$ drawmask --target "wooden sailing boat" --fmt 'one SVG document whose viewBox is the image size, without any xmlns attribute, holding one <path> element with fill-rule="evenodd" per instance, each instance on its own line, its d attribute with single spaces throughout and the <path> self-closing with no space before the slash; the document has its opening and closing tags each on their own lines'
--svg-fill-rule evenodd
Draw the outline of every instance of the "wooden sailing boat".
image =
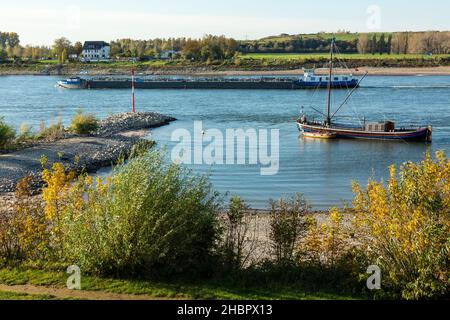
<svg viewBox="0 0 450 320">
<path fill-rule="evenodd" d="M 358 87 L 360 82 L 364 79 L 367 74 L 361 78 L 357 86 L 351 90 L 344 101 L 333 114 L 331 102 L 332 90 L 331 80 L 333 75 L 333 70 L 335 43 L 335 38 L 331 43 L 331 54 L 328 82 L 327 113 L 325 114 L 313 108 L 315 110 L 323 115 L 325 120 L 323 122 L 309 121 L 304 113 L 297 121 L 298 129 L 303 133 L 305 137 L 320 138 L 326 137 L 331 138 L 366 139 L 374 140 L 417 141 L 432 142 L 432 126 L 427 126 L 407 129 L 407 128 L 396 129 L 395 122 L 390 121 L 367 123 L 364 120 L 364 124 L 360 126 L 335 123 L 333 119 L 337 113 L 345 104 Z"/>
</svg>

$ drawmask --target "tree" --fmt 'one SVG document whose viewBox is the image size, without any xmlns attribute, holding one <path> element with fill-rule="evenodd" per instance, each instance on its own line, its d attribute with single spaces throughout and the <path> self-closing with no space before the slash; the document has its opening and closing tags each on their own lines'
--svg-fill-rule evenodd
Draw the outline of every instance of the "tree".
<svg viewBox="0 0 450 320">
<path fill-rule="evenodd" d="M 83 47 L 82 43 L 78 41 L 79 42 L 76 42 L 73 48 L 73 50 L 74 54 L 81 55 L 82 51 L 83 51 Z"/>
<path fill-rule="evenodd" d="M 191 60 L 199 60 L 201 55 L 201 45 L 199 41 L 198 40 L 188 39 L 182 51 L 182 53 L 186 59 Z"/>
<path fill-rule="evenodd" d="M 35 61 L 39 59 L 40 55 L 40 49 L 37 47 L 33 47 L 32 49 L 32 53 L 31 57 L 33 61 Z"/>
<path fill-rule="evenodd" d="M 8 38 L 8 34 L 4 32 L 0 32 L 0 46 L 3 51 L 6 49 L 7 40 Z"/>
<path fill-rule="evenodd" d="M 67 49 L 64 49 L 61 54 L 59 60 L 60 64 L 64 64 L 66 62 L 67 58 Z"/>
<path fill-rule="evenodd" d="M 377 35 L 375 34 L 373 34 L 372 39 L 370 43 L 370 53 L 375 54 L 377 50 Z"/>
<path fill-rule="evenodd" d="M 8 58 L 8 56 L 6 52 L 0 48 L 0 62 L 3 62 L 7 60 Z"/>
<path fill-rule="evenodd" d="M 19 35 L 17 33 L 13 32 L 9 32 L 7 36 L 7 41 L 8 45 L 10 48 L 14 48 L 18 46 L 20 43 Z"/>
<path fill-rule="evenodd" d="M 393 38 L 392 34 L 389 34 L 388 39 L 386 46 L 386 50 L 388 54 L 391 54 L 392 50 L 392 42 Z"/>
<path fill-rule="evenodd" d="M 33 47 L 32 47 L 28 45 L 24 48 L 22 56 L 22 58 L 29 60 L 32 59 Z"/>
<path fill-rule="evenodd" d="M 61 56 L 64 50 L 66 50 L 66 56 L 68 51 L 69 52 L 72 45 L 70 41 L 67 38 L 63 37 L 62 38 L 56 39 L 54 42 L 52 50 L 53 50 L 53 53 L 56 57 L 61 58 Z"/>
<path fill-rule="evenodd" d="M 370 50 L 370 43 L 371 41 L 368 34 L 362 34 L 359 38 L 358 40 L 357 47 L 359 53 L 361 54 L 365 54 L 369 52 Z"/>
<path fill-rule="evenodd" d="M 382 33 L 378 42 L 377 49 L 378 47 L 378 51 L 381 55 L 382 54 L 386 51 L 386 46 L 385 35 L 386 34 Z"/>
<path fill-rule="evenodd" d="M 409 53 L 409 33 L 405 32 L 400 32 L 402 33 L 396 33 L 392 41 L 392 50 L 394 53 L 401 54 L 405 54 Z"/>
</svg>

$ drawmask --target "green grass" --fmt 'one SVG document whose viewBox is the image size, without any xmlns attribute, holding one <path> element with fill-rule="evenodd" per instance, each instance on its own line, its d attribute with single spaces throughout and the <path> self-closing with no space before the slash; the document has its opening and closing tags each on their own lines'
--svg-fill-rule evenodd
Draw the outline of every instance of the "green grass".
<svg viewBox="0 0 450 320">
<path fill-rule="evenodd" d="M 258 41 L 264 42 L 275 41 L 288 41 L 298 39 L 300 36 L 304 39 L 317 39 L 330 40 L 334 37 L 339 41 L 354 41 L 359 38 L 360 34 L 356 33 L 319 33 L 315 34 L 308 34 L 290 35 L 272 36 L 263 38 Z M 377 33 L 378 38 L 382 33 Z M 388 36 L 388 32 L 384 35 Z"/>
<path fill-rule="evenodd" d="M 142 295 L 147 295 L 154 298 L 183 299 L 252 300 L 258 299 L 267 300 L 336 300 L 346 300 L 358 298 L 347 295 L 342 295 L 330 292 L 309 292 L 295 286 L 268 284 L 245 287 L 240 286 L 231 283 L 225 279 L 217 279 L 194 283 L 174 281 L 176 282 L 166 282 L 129 280 L 109 279 L 90 276 L 82 276 L 81 281 L 82 290 L 93 291 L 102 291 L 112 293 Z M 39 286 L 48 286 L 64 288 L 66 282 L 67 276 L 64 272 L 55 271 L 15 268 L 11 269 L 5 268 L 0 270 L 0 283 L 8 285 L 22 285 L 27 284 Z"/>
<path fill-rule="evenodd" d="M 36 61 L 36 63 L 47 65 L 55 65 L 59 64 L 59 61 L 57 60 L 38 60 L 40 61 Z"/>
<path fill-rule="evenodd" d="M 38 295 L 23 293 L 19 293 L 3 291 L 0 291 L 0 300 L 55 300 L 55 298 L 51 296 L 45 295 Z"/>
<path fill-rule="evenodd" d="M 446 58 L 450 57 L 450 55 L 437 55 L 429 56 L 418 54 L 382 54 L 384 55 L 376 54 L 375 55 L 369 54 L 343 54 L 338 56 L 340 59 L 357 60 L 396 60 L 419 59 L 427 59 Z M 258 54 L 248 54 L 240 56 L 244 59 L 249 59 L 260 60 L 264 59 L 271 60 L 297 60 L 320 59 L 329 59 L 329 53 L 306 54 L 292 53 L 293 54 L 286 53 L 274 54 L 270 53 L 266 54 L 256 53 Z"/>
</svg>

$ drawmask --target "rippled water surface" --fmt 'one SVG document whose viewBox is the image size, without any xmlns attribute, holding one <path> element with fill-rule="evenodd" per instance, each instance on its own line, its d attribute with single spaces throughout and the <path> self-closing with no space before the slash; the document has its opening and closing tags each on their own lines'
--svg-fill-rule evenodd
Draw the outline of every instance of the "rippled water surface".
<svg viewBox="0 0 450 320">
<path fill-rule="evenodd" d="M 280 172 L 273 176 L 261 176 L 259 166 L 251 165 L 196 165 L 191 168 L 198 173 L 209 172 L 216 189 L 223 193 L 239 194 L 255 208 L 265 208 L 268 199 L 299 192 L 304 193 L 316 209 L 340 204 L 352 198 L 351 180 L 363 182 L 372 177 L 379 179 L 386 176 L 389 164 L 420 160 L 427 150 L 434 151 L 440 149 L 448 150 L 450 145 L 450 77 L 446 76 L 405 77 L 367 77 L 363 85 L 339 114 L 341 121 L 375 120 L 394 119 L 401 124 L 432 124 L 434 128 L 434 140 L 431 146 L 421 143 L 353 141 L 347 140 L 323 141 L 300 138 L 294 122 L 303 105 L 308 113 L 314 114 L 309 105 L 324 110 L 326 91 L 254 91 L 236 90 L 230 91 L 210 90 L 206 91 L 172 90 L 138 90 L 136 97 L 138 110 L 155 111 L 174 116 L 180 120 L 168 126 L 154 130 L 153 135 L 160 145 L 167 145 L 169 150 L 174 143 L 170 141 L 174 129 L 183 128 L 193 131 L 193 121 L 201 120 L 205 129 L 215 128 L 224 132 L 228 128 L 280 129 Z M 48 124 L 59 117 L 67 124 L 77 109 L 81 108 L 100 117 L 129 110 L 131 98 L 129 90 L 62 90 L 55 87 L 57 77 L 9 76 L 0 78 L 0 115 L 18 128 L 24 121 L 37 129 L 43 119 Z M 347 91 L 335 91 L 333 98 L 337 106 L 344 98 Z"/>
</svg>

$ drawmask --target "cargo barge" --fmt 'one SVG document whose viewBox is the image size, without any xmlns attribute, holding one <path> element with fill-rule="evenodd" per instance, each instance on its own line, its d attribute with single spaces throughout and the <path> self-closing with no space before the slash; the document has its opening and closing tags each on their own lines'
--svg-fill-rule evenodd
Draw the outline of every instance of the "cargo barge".
<svg viewBox="0 0 450 320">
<path fill-rule="evenodd" d="M 285 90 L 308 89 L 327 89 L 331 82 L 331 87 L 335 89 L 346 89 L 358 87 L 359 80 L 351 75 L 337 75 L 330 79 L 325 75 L 316 75 L 313 70 L 305 71 L 304 77 L 262 77 L 232 78 L 228 77 L 216 78 L 211 77 L 205 78 L 171 78 L 153 77 L 135 78 L 134 83 L 136 89 L 266 89 Z M 59 86 L 68 89 L 74 89 L 74 83 L 78 84 L 76 89 L 131 89 L 133 82 L 132 78 L 102 77 L 80 79 L 78 83 L 73 78 L 59 82 Z"/>
</svg>

